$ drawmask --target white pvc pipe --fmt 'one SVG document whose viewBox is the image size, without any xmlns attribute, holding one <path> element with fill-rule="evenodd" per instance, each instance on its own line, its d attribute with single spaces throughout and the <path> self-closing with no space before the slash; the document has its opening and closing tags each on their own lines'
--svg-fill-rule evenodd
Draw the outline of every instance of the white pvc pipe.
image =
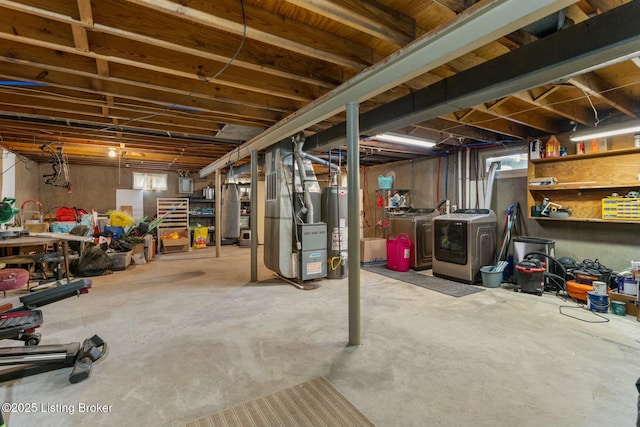
<svg viewBox="0 0 640 427">
<path fill-rule="evenodd" d="M 462 178 L 463 180 L 462 173 L 462 151 L 457 151 L 457 182 L 458 182 L 457 201 L 458 204 L 457 208 L 463 208 L 463 193 Z"/>
<path fill-rule="evenodd" d="M 465 153 L 465 208 L 471 208 L 470 179 L 470 148 L 466 148 Z"/>
</svg>

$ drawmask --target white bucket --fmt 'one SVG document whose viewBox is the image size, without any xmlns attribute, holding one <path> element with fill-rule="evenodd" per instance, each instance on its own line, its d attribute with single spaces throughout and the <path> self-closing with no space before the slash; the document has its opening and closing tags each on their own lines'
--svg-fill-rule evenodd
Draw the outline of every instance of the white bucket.
<svg viewBox="0 0 640 427">
<path fill-rule="evenodd" d="M 593 281 L 592 284 L 593 288 L 593 292 L 597 295 L 598 295 L 602 296 L 607 295 L 607 286 L 605 282 L 599 281 Z"/>
</svg>

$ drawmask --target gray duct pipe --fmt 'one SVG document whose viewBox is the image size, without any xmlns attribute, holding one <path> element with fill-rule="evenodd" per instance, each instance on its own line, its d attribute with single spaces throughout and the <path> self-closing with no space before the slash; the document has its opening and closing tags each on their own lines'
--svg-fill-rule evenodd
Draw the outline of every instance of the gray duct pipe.
<svg viewBox="0 0 640 427">
<path fill-rule="evenodd" d="M 340 171 L 340 167 L 326 160 L 307 153 L 303 153 L 303 156 L 308 159 L 316 163 L 322 164 L 330 168 L 339 173 Z"/>
<path fill-rule="evenodd" d="M 302 148 L 305 140 L 298 136 L 294 136 L 296 137 L 292 137 L 295 147 L 294 156 L 301 181 L 304 193 L 305 206 L 307 210 L 306 215 L 306 223 L 313 223 L 314 213 L 314 208 L 310 193 L 309 192 L 307 184 L 306 173 L 303 161 L 304 153 L 302 153 Z"/>
<path fill-rule="evenodd" d="M 303 153 L 304 157 L 316 163 L 324 165 L 328 167 L 336 172 L 333 176 L 333 180 L 331 185 L 338 186 L 338 182 L 337 178 L 341 172 L 339 166 L 332 163 L 326 160 L 307 153 Z"/>
</svg>

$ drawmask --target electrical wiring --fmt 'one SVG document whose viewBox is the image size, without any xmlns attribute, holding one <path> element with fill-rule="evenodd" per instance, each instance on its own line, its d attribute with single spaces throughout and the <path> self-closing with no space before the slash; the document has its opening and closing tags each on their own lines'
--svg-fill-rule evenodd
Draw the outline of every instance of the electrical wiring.
<svg viewBox="0 0 640 427">
<path fill-rule="evenodd" d="M 541 109 L 574 102 L 585 98 L 585 96 L 581 96 L 565 100 L 557 101 L 542 105 L 529 108 L 501 116 L 483 120 L 476 121 L 472 123 L 462 123 L 446 128 L 439 130 L 442 132 L 446 132 L 465 126 L 487 123 L 501 119 L 506 118 Z M 626 88 L 626 87 L 638 85 L 640 84 L 640 79 L 635 81 L 593 93 L 600 95 L 605 95 L 606 93 Z"/>
<path fill-rule="evenodd" d="M 584 305 L 574 298 L 570 297 L 576 304 L 575 306 L 563 305 L 558 306 L 560 314 L 583 322 L 588 323 L 606 323 L 611 320 L 591 310 L 587 309 Z M 589 312 L 603 320 L 597 320 L 593 321 L 584 319 L 576 316 L 571 315 L 563 311 L 563 309 L 578 309 L 583 310 Z M 564 301 L 567 301 L 567 298 L 558 294 L 556 296 Z"/>
<path fill-rule="evenodd" d="M 241 11 L 243 29 L 242 33 L 242 37 L 240 42 L 234 53 L 231 57 L 217 73 L 210 77 L 202 76 L 203 82 L 190 92 L 179 102 L 175 102 L 159 111 L 149 115 L 131 119 L 121 124 L 110 126 L 98 130 L 95 132 L 102 132 L 119 129 L 121 126 L 125 126 L 138 121 L 150 119 L 161 115 L 175 108 L 186 101 L 194 95 L 200 92 L 206 85 L 220 76 L 235 60 L 243 48 L 247 37 L 247 26 L 244 0 L 239 0 Z"/>
<path fill-rule="evenodd" d="M 544 272 L 544 276 L 553 279 L 559 289 L 556 291 L 556 296 L 564 301 L 571 300 L 576 304 L 575 306 L 563 305 L 559 305 L 559 314 L 588 323 L 604 323 L 609 322 L 609 319 L 593 311 L 588 309 L 578 300 L 568 294 L 566 287 L 566 279 L 567 273 L 565 267 L 553 257 L 543 252 L 538 252 L 534 251 L 526 255 L 536 255 L 541 256 L 552 261 L 554 266 L 555 266 L 560 270 L 561 276 L 553 273 Z M 601 319 L 601 320 L 590 321 L 576 316 L 571 315 L 563 311 L 563 309 L 579 309 L 584 310 Z M 560 291 L 565 294 L 561 296 Z"/>
<path fill-rule="evenodd" d="M 582 91 L 585 95 L 594 113 L 594 117 L 595 123 L 594 121 L 594 126 L 598 126 L 600 122 L 599 115 L 598 117 L 598 112 L 592 101 L 590 96 L 587 91 L 582 88 L 581 89 Z"/>
<path fill-rule="evenodd" d="M 28 165 L 30 161 L 29 159 L 19 154 L 14 153 L 16 159 L 13 164 L 5 169 L 0 170 L 0 176 L 4 175 L 5 173 L 9 171 L 13 168 L 17 166 L 18 162 L 22 162 L 26 165 Z M 5 142 L 4 141 L 1 134 L 0 137 L 0 145 Z M 3 159 L 7 158 L 3 156 Z"/>
</svg>

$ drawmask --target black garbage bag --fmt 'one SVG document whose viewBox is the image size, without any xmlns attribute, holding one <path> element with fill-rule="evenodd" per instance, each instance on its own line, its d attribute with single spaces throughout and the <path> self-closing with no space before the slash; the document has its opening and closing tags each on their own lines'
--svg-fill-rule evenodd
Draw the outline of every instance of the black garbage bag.
<svg viewBox="0 0 640 427">
<path fill-rule="evenodd" d="M 110 273 L 112 262 L 110 257 L 98 246 L 92 246 L 86 248 L 82 253 L 79 259 L 72 260 L 69 267 L 72 274 L 81 277 L 87 277 L 103 275 Z"/>
<path fill-rule="evenodd" d="M 109 246 L 109 248 L 116 252 L 128 252 L 132 250 L 132 244 L 126 241 L 120 240 L 113 240 Z"/>
</svg>

